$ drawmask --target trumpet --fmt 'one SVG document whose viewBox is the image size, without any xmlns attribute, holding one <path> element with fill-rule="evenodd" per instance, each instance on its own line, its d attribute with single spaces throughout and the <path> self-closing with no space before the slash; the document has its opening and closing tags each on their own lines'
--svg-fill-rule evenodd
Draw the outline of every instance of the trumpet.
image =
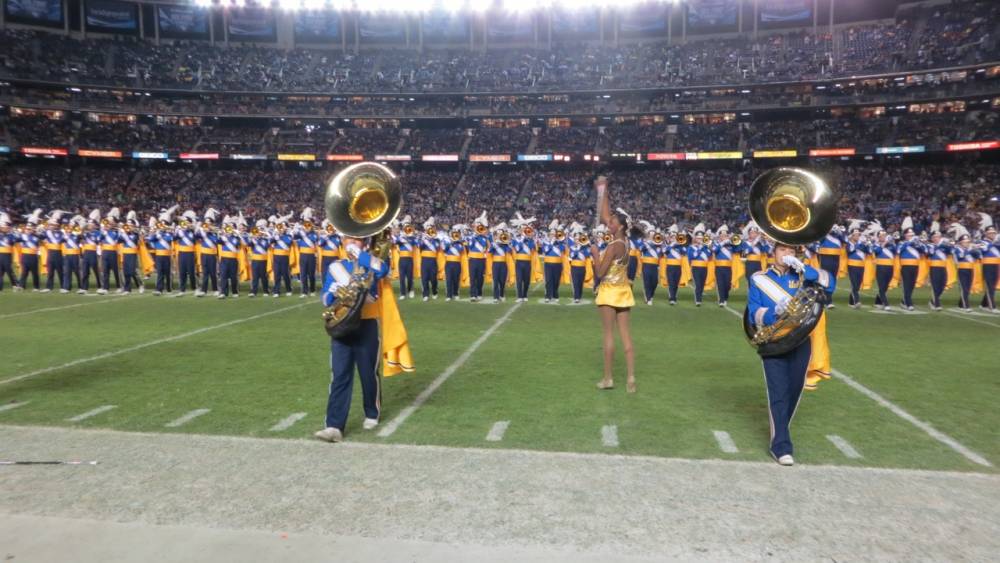
<svg viewBox="0 0 1000 563">
<path fill-rule="evenodd" d="M 707 235 L 703 235 L 701 239 L 701 243 L 704 245 L 708 245 L 712 243 L 712 238 L 711 236 L 706 234 Z"/>
<path fill-rule="evenodd" d="M 742 243 L 742 239 L 741 235 L 737 234 L 733 234 L 730 238 L 729 242 L 733 246 L 740 246 Z"/>
<path fill-rule="evenodd" d="M 654 244 L 659 245 L 663 244 L 664 240 L 664 236 L 661 233 L 657 232 L 653 234 L 652 240 Z"/>
<path fill-rule="evenodd" d="M 227 224 L 224 228 L 224 232 L 227 234 L 232 234 L 234 230 L 232 226 L 232 225 Z"/>
<path fill-rule="evenodd" d="M 250 232 L 251 236 L 256 237 L 260 236 L 260 229 L 255 226 L 251 228 Z"/>
<path fill-rule="evenodd" d="M 405 224 L 407 225 L 404 225 L 402 230 L 404 235 L 408 236 L 412 236 L 414 234 L 415 230 L 413 226 L 409 224 Z"/>
<path fill-rule="evenodd" d="M 526 237 L 533 237 L 535 233 L 533 227 L 529 226 L 531 225 L 527 225 L 523 227 L 522 228 L 522 235 Z"/>
<path fill-rule="evenodd" d="M 335 233 L 335 231 L 334 227 L 330 224 L 328 224 L 325 228 L 326 234 L 331 235 Z"/>
<path fill-rule="evenodd" d="M 602 239 L 605 244 L 609 244 L 613 239 L 612 235 L 609 233 L 605 233 L 602 237 Z"/>
<path fill-rule="evenodd" d="M 587 246 L 590 244 L 590 240 L 589 236 L 585 233 L 579 233 L 576 238 L 576 244 L 583 246 Z"/>
<path fill-rule="evenodd" d="M 432 238 L 436 237 L 437 233 L 437 231 L 435 227 L 431 226 L 425 230 L 425 232 L 427 236 Z"/>
<path fill-rule="evenodd" d="M 460 231 L 458 230 L 451 230 L 450 233 L 450 237 L 452 242 L 457 242 L 461 240 L 462 239 L 462 235 Z"/>
<path fill-rule="evenodd" d="M 214 232 L 214 228 L 212 224 L 208 222 L 203 222 L 201 225 L 201 229 L 206 232 Z"/>
<path fill-rule="evenodd" d="M 683 246 L 688 246 L 691 241 L 689 235 L 685 232 L 675 233 L 675 240 L 676 244 Z"/>
<path fill-rule="evenodd" d="M 505 230 L 501 230 L 498 235 L 498 239 L 499 243 L 505 245 L 510 243 L 510 234 Z"/>
<path fill-rule="evenodd" d="M 303 222 L 302 227 L 307 231 L 311 231 L 314 229 L 314 225 L 311 220 L 310 222 L 309 220 Z"/>
<path fill-rule="evenodd" d="M 78 225 L 74 225 L 71 230 L 72 234 L 76 235 L 80 235 L 82 232 L 82 228 Z"/>
<path fill-rule="evenodd" d="M 475 228 L 475 230 L 476 234 L 481 235 L 485 235 L 488 231 L 487 227 L 486 226 L 481 224 L 477 224 Z"/>
<path fill-rule="evenodd" d="M 566 233 L 562 230 L 556 230 L 554 234 L 554 237 L 556 241 L 564 241 L 566 237 Z"/>
</svg>

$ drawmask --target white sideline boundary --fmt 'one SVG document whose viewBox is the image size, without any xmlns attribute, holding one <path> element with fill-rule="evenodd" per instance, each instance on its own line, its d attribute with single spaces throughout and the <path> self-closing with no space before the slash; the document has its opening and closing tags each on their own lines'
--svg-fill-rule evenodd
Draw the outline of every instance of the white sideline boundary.
<svg viewBox="0 0 1000 563">
<path fill-rule="evenodd" d="M 827 435 L 826 438 L 846 457 L 852 459 L 860 459 L 863 457 L 852 445 L 839 435 Z"/>
<path fill-rule="evenodd" d="M 98 415 L 116 408 L 116 405 L 104 405 L 83 413 L 66 419 L 69 422 L 79 422 L 88 418 Z"/>
<path fill-rule="evenodd" d="M 900 407 L 841 371 L 831 367 L 832 376 L 846 383 L 851 388 L 868 397 L 894 414 L 923 431 L 931 437 L 952 449 L 974 463 L 988 467 L 993 467 L 991 463 L 982 456 L 927 423 L 920 420 Z M 741 319 L 743 314 L 728 306 L 724 308 Z"/>
<path fill-rule="evenodd" d="M 508 320 L 511 316 L 523 303 L 516 302 L 500 317 L 451 364 L 416 397 L 411 405 L 406 407 L 401 411 L 386 425 L 377 434 L 381 439 L 391 436 L 398 428 L 404 422 L 421 406 L 426 402 L 435 391 L 457 371 L 500 326 Z"/>
<path fill-rule="evenodd" d="M 32 377 L 60 370 L 82 364 L 105 359 L 140 350 L 153 346 L 186 338 L 210 331 L 228 327 L 305 306 L 306 302 L 243 318 L 237 319 L 172 336 L 158 339 L 129 347 L 75 360 L 56 366 L 52 366 L 1 380 L 0 385 L 12 383 Z"/>
<path fill-rule="evenodd" d="M 725 453 L 738 453 L 739 451 L 729 433 L 725 431 L 712 430 L 714 437 L 721 451 Z"/>
<path fill-rule="evenodd" d="M 172 428 L 179 427 L 196 418 L 209 413 L 212 409 L 204 408 L 200 408 L 189 412 L 182 416 L 172 421 L 165 424 L 165 427 Z"/>
<path fill-rule="evenodd" d="M 278 432 L 286 430 L 307 416 L 307 413 L 303 412 L 298 412 L 290 415 L 278 422 L 269 429 L 270 432 Z"/>
<path fill-rule="evenodd" d="M 509 426 L 510 421 L 499 421 L 493 424 L 485 439 L 486 441 L 497 442 L 502 441 L 505 433 Z"/>
</svg>

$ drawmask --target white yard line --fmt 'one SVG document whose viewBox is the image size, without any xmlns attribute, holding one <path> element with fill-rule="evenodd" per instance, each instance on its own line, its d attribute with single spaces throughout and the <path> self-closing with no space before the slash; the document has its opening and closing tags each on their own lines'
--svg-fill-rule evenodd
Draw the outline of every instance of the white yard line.
<svg viewBox="0 0 1000 563">
<path fill-rule="evenodd" d="M 0 412 L 11 410 L 17 408 L 26 404 L 31 401 L 24 401 L 22 402 L 17 402 L 0 405 Z"/>
<path fill-rule="evenodd" d="M 201 408 L 189 412 L 186 414 L 166 424 L 165 427 L 172 428 L 180 427 L 194 419 L 210 412 L 210 409 L 205 408 Z"/>
<path fill-rule="evenodd" d="M 116 408 L 116 405 L 105 405 L 91 410 L 76 416 L 67 419 L 67 421 L 72 422 L 79 422 L 88 418 L 98 415 Z"/>
<path fill-rule="evenodd" d="M 274 310 L 244 318 L 238 319 L 172 336 L 155 340 L 129 347 L 71 361 L 66 363 L 37 370 L 5 379 L 0 380 L 0 385 L 8 384 L 25 379 L 82 364 L 105 359 L 140 350 L 153 346 L 186 338 L 206 332 L 244 323 L 293 309 L 303 307 L 305 303 L 295 305 Z"/>
<path fill-rule="evenodd" d="M 920 420 L 874 391 L 865 386 L 846 374 L 832 367 L 831 372 L 834 377 L 843 381 L 851 388 L 868 397 L 894 414 L 917 427 L 931 437 L 947 446 L 976 464 L 992 467 L 991 463 L 983 457 L 927 423 Z M 727 306 L 726 310 L 742 318 L 742 314 Z"/>
<path fill-rule="evenodd" d="M 494 423 L 485 439 L 487 441 L 496 442 L 501 441 L 511 421 L 499 421 Z"/>
<path fill-rule="evenodd" d="M 402 423 L 406 421 L 419 407 L 423 405 L 438 388 L 457 371 L 500 326 L 508 320 L 511 316 L 523 303 L 516 303 L 500 317 L 451 364 L 418 395 L 410 406 L 405 408 L 393 419 L 379 431 L 378 436 L 384 438 L 392 435 Z"/>
<path fill-rule="evenodd" d="M 601 430 L 601 435 L 602 445 L 605 447 L 618 447 L 619 443 L 617 427 L 616 425 L 604 425 Z"/>
<path fill-rule="evenodd" d="M 737 447 L 728 432 L 716 430 L 713 430 L 713 434 L 717 442 L 720 449 L 725 453 L 738 453 L 739 451 Z"/>
<path fill-rule="evenodd" d="M 961 319 L 976 323 L 993 327 L 1000 328 L 1000 325 L 986 321 L 971 317 L 970 313 L 966 313 L 954 312 L 950 310 L 943 311 L 948 315 L 952 317 Z M 982 316 L 981 314 L 976 316 Z"/>
<path fill-rule="evenodd" d="M 294 413 L 283 419 L 269 429 L 272 432 L 277 432 L 286 430 L 305 417 L 308 414 L 303 412 L 297 412 L 299 413 Z"/>
<path fill-rule="evenodd" d="M 99 300 L 79 303 L 55 307 L 49 307 L 36 309 L 15 313 L 0 315 L 0 319 L 6 319 L 24 316 L 39 313 L 49 312 L 62 310 L 97 304 L 119 301 L 122 300 L 112 297 Z"/>
<path fill-rule="evenodd" d="M 863 456 L 849 443 L 843 438 L 838 435 L 827 435 L 826 438 L 842 453 L 848 458 L 853 459 L 861 459 Z"/>
</svg>

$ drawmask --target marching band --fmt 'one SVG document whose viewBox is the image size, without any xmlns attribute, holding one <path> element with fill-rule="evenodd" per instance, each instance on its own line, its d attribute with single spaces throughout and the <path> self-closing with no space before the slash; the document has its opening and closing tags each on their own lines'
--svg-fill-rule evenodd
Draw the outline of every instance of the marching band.
<svg viewBox="0 0 1000 563">
<path fill-rule="evenodd" d="M 291 214 L 256 220 L 251 229 L 243 214 L 221 217 L 216 209 L 207 209 L 200 220 L 193 211 L 185 211 L 175 223 L 176 205 L 148 219 L 144 228 L 133 210 L 121 222 L 121 211 L 114 207 L 103 216 L 95 209 L 87 217 L 54 210 L 44 217 L 38 208 L 16 226 L 7 213 L 0 216 L 0 291 L 8 280 L 15 291 L 25 290 L 89 293 L 92 278 L 100 295 L 114 290 L 123 294 L 146 290 L 142 280 L 154 276 L 154 294 L 238 296 L 240 281 L 249 282 L 250 296 L 292 296 L 293 279 L 298 282 L 300 298 L 316 294 L 316 275 L 344 255 L 340 234 L 325 220 L 317 225 L 312 208 L 304 208 L 295 223 Z M 545 230 L 534 229 L 535 219 L 518 214 L 492 227 L 485 211 L 470 224 L 441 225 L 431 216 L 417 228 L 409 214 L 392 225 L 391 279 L 398 279 L 401 300 L 414 297 L 414 280 L 418 277 L 424 302 L 437 298 L 439 281 L 444 282 L 446 301 L 459 301 L 465 287 L 471 302 L 482 301 L 486 284 L 492 287 L 492 303 L 504 302 L 510 285 L 518 302 L 526 301 L 531 283 L 545 281 L 545 303 L 558 304 L 560 286 L 570 285 L 574 305 L 583 301 L 585 286 L 596 287 L 591 240 L 602 250 L 609 239 L 604 225 L 592 230 L 574 221 L 567 226 L 554 219 Z M 864 291 L 874 289 L 876 308 L 893 311 L 887 295 L 895 286 L 901 288 L 901 311 L 914 311 L 913 293 L 917 287 L 931 287 L 930 310 L 941 311 L 943 291 L 954 286 L 959 291 L 958 309 L 972 311 L 972 295 L 981 295 L 980 309 L 997 314 L 996 291 L 1000 276 L 1000 237 L 987 215 L 973 234 L 957 222 L 942 230 L 937 224 L 919 237 L 907 217 L 896 234 L 887 232 L 877 221 L 852 220 L 809 247 L 806 262 L 850 283 L 849 305 L 860 308 Z M 669 305 L 677 304 L 679 287 L 692 287 L 695 306 L 700 306 L 706 292 L 715 290 L 719 307 L 726 307 L 730 291 L 768 266 L 772 245 L 752 221 L 732 235 L 725 224 L 713 230 L 700 223 L 688 229 L 673 224 L 665 232 L 649 221 L 635 221 L 643 236 L 629 237 L 629 260 L 625 275 L 640 277 L 645 304 L 652 305 L 658 288 L 665 287 Z"/>
</svg>

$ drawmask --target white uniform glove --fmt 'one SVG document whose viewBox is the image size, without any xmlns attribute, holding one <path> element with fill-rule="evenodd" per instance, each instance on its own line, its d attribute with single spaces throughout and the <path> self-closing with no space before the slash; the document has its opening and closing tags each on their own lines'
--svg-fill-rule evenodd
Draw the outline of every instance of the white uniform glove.
<svg viewBox="0 0 1000 563">
<path fill-rule="evenodd" d="M 350 245 L 345 248 L 347 252 L 353 259 L 357 259 L 361 252 L 361 247 L 357 245 Z"/>
<path fill-rule="evenodd" d="M 799 259 L 794 256 L 787 255 L 782 258 L 783 264 L 794 270 L 799 273 L 803 273 L 805 266 Z"/>
<path fill-rule="evenodd" d="M 787 307 L 787 302 L 780 302 L 775 305 L 775 315 L 777 316 L 781 316 L 786 311 Z"/>
</svg>

